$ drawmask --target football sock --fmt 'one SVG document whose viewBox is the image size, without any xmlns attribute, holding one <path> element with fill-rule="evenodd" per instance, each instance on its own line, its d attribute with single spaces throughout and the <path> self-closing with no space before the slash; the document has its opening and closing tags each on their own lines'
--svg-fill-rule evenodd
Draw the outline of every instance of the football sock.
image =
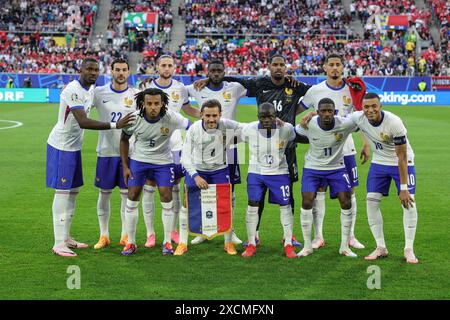
<svg viewBox="0 0 450 320">
<path fill-rule="evenodd" d="M 178 184 L 176 185 L 174 185 L 172 190 L 173 206 L 173 218 L 172 231 L 176 231 L 178 230 L 177 225 L 178 227 L 178 223 L 180 208 L 180 185 Z"/>
<path fill-rule="evenodd" d="M 164 233 L 164 239 L 163 244 L 168 243 L 166 242 L 171 243 L 171 234 L 173 222 L 173 201 L 169 201 L 171 202 L 161 202 L 162 208 L 162 217 Z"/>
<path fill-rule="evenodd" d="M 64 230 L 64 238 L 66 242 L 70 237 L 70 234 L 71 226 L 75 212 L 76 198 L 79 193 L 79 188 L 75 188 L 70 190 L 68 201 L 68 205 L 66 213 L 66 222 Z"/>
<path fill-rule="evenodd" d="M 264 211 L 265 203 L 265 198 L 267 190 L 266 188 L 265 188 L 262 195 L 261 200 L 258 205 L 258 217 L 257 230 L 259 231 L 261 221 L 263 212 Z"/>
<path fill-rule="evenodd" d="M 325 197 L 326 193 L 324 192 L 317 192 L 314 202 L 312 211 L 314 228 L 314 237 L 317 238 L 323 239 L 323 224 L 325 213 Z"/>
<path fill-rule="evenodd" d="M 352 222 L 352 209 L 344 210 L 346 209 L 341 209 L 341 213 L 340 217 L 341 223 L 341 250 L 345 249 L 349 249 L 348 244 Z"/>
<path fill-rule="evenodd" d="M 70 190 L 62 190 L 56 189 L 55 192 L 52 207 L 53 218 L 54 238 L 55 241 L 54 244 L 55 247 L 65 242 L 64 235 L 64 228 L 66 220 L 67 213 L 66 212 L 68 205 L 68 201 Z"/>
<path fill-rule="evenodd" d="M 352 213 L 351 218 L 352 216 L 352 221 L 350 231 L 350 238 L 354 238 L 355 236 L 354 231 L 356 222 L 357 210 L 357 206 L 356 197 L 355 193 L 352 193 L 351 198 L 351 209 Z"/>
<path fill-rule="evenodd" d="M 246 224 L 248 236 L 248 243 L 251 244 L 256 245 L 255 239 L 256 235 L 256 228 L 258 224 L 258 207 L 248 206 L 247 209 L 246 220 Z"/>
<path fill-rule="evenodd" d="M 126 227 L 126 205 L 128 192 L 127 189 L 120 189 L 121 203 L 121 226 L 121 237 L 122 237 L 127 234 Z"/>
<path fill-rule="evenodd" d="M 280 220 L 283 228 L 283 232 L 284 244 L 286 246 L 290 244 L 291 246 L 292 244 L 292 236 L 293 230 L 294 218 L 292 214 L 291 205 L 286 205 L 288 206 L 280 206 Z"/>
<path fill-rule="evenodd" d="M 415 237 L 417 222 L 418 218 L 417 209 L 415 204 L 414 202 L 411 208 L 405 209 L 402 205 L 403 211 L 403 219 L 405 238 L 405 249 L 413 249 L 413 245 Z M 410 196 L 414 199 L 414 194 Z"/>
<path fill-rule="evenodd" d="M 380 209 L 380 205 L 382 194 L 380 193 L 374 193 L 370 192 L 372 193 L 367 193 L 367 201 L 366 199 L 367 207 L 367 213 L 368 221 L 370 229 L 378 247 L 386 247 L 383 230 L 383 222 L 382 215 Z"/>
<path fill-rule="evenodd" d="M 109 232 L 108 227 L 110 216 L 110 201 L 112 194 L 112 190 L 109 190 L 101 189 L 99 193 L 99 195 L 97 205 L 97 211 L 100 229 L 100 236 L 105 236 L 109 237 Z"/>
<path fill-rule="evenodd" d="M 300 217 L 300 222 L 302 230 L 304 242 L 304 248 L 312 250 L 311 229 L 311 228 L 313 221 L 313 210 L 311 209 L 305 209 L 301 208 Z"/>
<path fill-rule="evenodd" d="M 187 213 L 187 208 L 183 207 L 181 207 L 179 218 L 179 235 L 180 243 L 187 245 L 188 239 L 187 222 L 188 218 Z"/>
<path fill-rule="evenodd" d="M 136 231 L 138 220 L 138 211 L 139 201 L 134 201 L 127 199 L 126 206 L 126 217 L 125 221 L 126 221 L 128 239 L 128 243 L 136 244 Z"/>
<path fill-rule="evenodd" d="M 142 198 L 142 205 L 144 221 L 146 227 L 147 233 L 147 237 L 150 235 L 155 233 L 154 228 L 154 221 L 155 205 L 154 201 L 155 187 L 147 185 L 144 185 L 144 190 Z"/>
</svg>

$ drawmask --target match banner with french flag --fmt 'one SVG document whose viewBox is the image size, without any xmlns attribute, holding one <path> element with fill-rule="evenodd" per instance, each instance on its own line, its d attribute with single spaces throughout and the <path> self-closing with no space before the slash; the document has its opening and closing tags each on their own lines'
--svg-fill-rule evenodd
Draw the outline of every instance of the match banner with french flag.
<svg viewBox="0 0 450 320">
<path fill-rule="evenodd" d="M 217 236 L 230 231 L 232 227 L 232 223 L 231 184 L 209 184 L 209 188 L 204 190 L 194 187 L 188 189 L 188 229 L 191 234 L 198 236 L 202 236 L 210 240 Z"/>
</svg>

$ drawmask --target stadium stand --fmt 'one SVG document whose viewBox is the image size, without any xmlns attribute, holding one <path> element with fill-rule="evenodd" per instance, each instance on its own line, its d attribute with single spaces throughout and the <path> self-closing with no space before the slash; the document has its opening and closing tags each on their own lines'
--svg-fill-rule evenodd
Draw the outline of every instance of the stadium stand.
<svg viewBox="0 0 450 320">
<path fill-rule="evenodd" d="M 186 0 L 186 15 L 187 35 L 198 34 L 216 35 L 231 34 L 250 34 L 254 35 L 263 34 L 288 34 L 292 35 L 309 34 L 347 34 L 351 17 L 345 13 L 342 7 L 341 1 L 332 0 L 304 1 L 287 0 L 283 1 L 273 1 L 267 0 L 257 1 L 253 0 L 249 1 L 201 0 Z"/>
</svg>

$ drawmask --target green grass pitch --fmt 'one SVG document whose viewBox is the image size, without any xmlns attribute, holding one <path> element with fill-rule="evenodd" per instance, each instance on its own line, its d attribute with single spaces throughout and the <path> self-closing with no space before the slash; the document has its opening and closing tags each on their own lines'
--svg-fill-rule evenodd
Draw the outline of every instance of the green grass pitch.
<svg viewBox="0 0 450 320">
<path fill-rule="evenodd" d="M 402 211 L 394 190 L 382 203 L 385 236 L 390 254 L 388 258 L 370 263 L 362 258 L 374 249 L 375 244 L 368 225 L 365 209 L 365 183 L 369 165 L 359 166 L 360 186 L 357 191 L 358 209 L 356 235 L 367 247 L 359 252 L 357 260 L 339 256 L 340 227 L 338 202 L 327 199 L 327 212 L 324 225 L 325 247 L 306 259 L 288 259 L 283 256 L 281 240 L 282 234 L 278 208 L 272 204 L 266 206 L 260 233 L 262 242 L 255 257 L 249 260 L 224 254 L 222 236 L 201 245 L 189 247 L 188 253 L 181 257 L 162 256 L 160 245 L 152 249 L 144 249 L 145 233 L 141 210 L 137 235 L 139 249 L 136 255 L 129 257 L 121 256 L 118 242 L 120 234 L 119 195 L 116 189 L 113 195 L 110 228 L 112 247 L 96 252 L 92 247 L 98 239 L 98 224 L 96 210 L 98 191 L 93 185 L 95 171 L 97 132 L 86 130 L 83 151 L 84 184 L 78 197 L 72 232 L 74 237 L 92 246 L 86 250 L 77 250 L 77 258 L 63 258 L 52 254 L 53 234 L 51 209 L 54 190 L 45 187 L 45 174 L 46 140 L 57 118 L 58 106 L 53 104 L 0 104 L 0 120 L 20 121 L 24 125 L 17 128 L 0 130 L 0 201 L 1 205 L 0 224 L 0 299 L 301 299 L 450 299 L 449 252 L 450 107 L 385 107 L 401 117 L 407 126 L 409 138 L 416 155 L 417 185 L 416 199 L 419 215 L 415 246 L 415 251 L 420 261 L 420 265 L 406 265 L 402 258 L 404 241 Z M 241 239 L 246 239 L 245 214 L 247 200 L 245 182 L 237 187 L 237 210 L 234 229 Z M 75 264 L 81 269 L 81 290 L 67 289 L 67 267 Z M 381 290 L 371 290 L 367 288 L 368 268 L 372 265 L 379 266 L 381 271 Z M 255 121 L 256 106 L 239 106 L 238 120 L 246 122 Z M 294 188 L 296 201 L 294 234 L 302 241 L 299 219 L 300 187 L 298 182 Z M 162 239 L 161 208 L 157 203 L 155 222 L 158 245 Z M 307 147 L 302 145 L 297 149 L 300 168 L 303 163 L 303 155 Z M 359 135 L 354 134 L 357 147 L 361 145 Z M 244 164 L 241 168 L 244 178 L 247 168 Z M 0 128 L 11 125 L 0 121 Z"/>
</svg>

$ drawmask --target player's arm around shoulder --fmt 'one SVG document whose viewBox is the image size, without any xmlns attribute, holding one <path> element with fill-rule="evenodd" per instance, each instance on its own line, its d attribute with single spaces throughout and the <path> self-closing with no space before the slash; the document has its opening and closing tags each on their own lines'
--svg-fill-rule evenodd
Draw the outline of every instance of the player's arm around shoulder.
<svg viewBox="0 0 450 320">
<path fill-rule="evenodd" d="M 297 143 L 308 144 L 309 142 L 309 140 L 308 135 L 309 131 L 305 129 L 299 124 L 294 127 L 295 139 L 293 140 Z"/>
</svg>

